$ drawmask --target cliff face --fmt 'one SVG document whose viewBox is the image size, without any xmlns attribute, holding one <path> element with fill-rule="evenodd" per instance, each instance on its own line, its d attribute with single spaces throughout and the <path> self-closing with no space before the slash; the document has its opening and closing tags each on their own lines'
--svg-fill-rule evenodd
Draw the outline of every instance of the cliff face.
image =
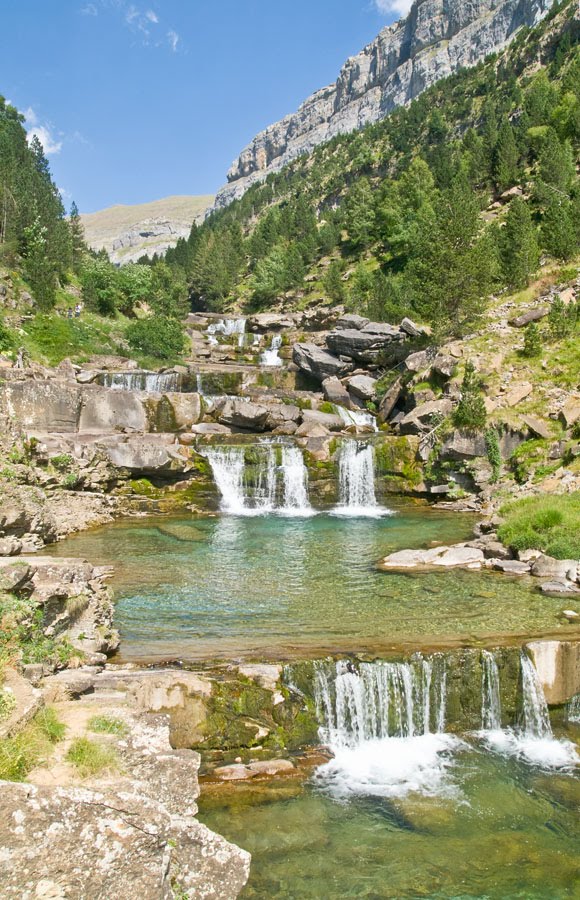
<svg viewBox="0 0 580 900">
<path fill-rule="evenodd" d="M 382 30 L 374 41 L 345 63 L 336 82 L 310 96 L 297 111 L 257 135 L 234 162 L 228 174 L 228 184 L 219 191 L 214 206 L 219 208 L 242 196 L 252 184 L 279 170 L 291 160 L 337 135 L 355 130 L 380 120 L 397 106 L 408 104 L 433 83 L 463 67 L 472 66 L 493 52 L 503 49 L 521 26 L 536 24 L 548 11 L 555 0 L 416 0 L 407 18 Z"/>
</svg>

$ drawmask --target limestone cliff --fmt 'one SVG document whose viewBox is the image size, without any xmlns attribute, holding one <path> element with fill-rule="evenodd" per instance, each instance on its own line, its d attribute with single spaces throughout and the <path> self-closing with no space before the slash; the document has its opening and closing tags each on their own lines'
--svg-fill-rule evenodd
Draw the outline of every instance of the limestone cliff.
<svg viewBox="0 0 580 900">
<path fill-rule="evenodd" d="M 279 170 L 291 160 L 339 134 L 350 132 L 380 120 L 396 107 L 408 104 L 432 84 L 463 67 L 472 66 L 490 54 L 504 48 L 523 25 L 531 26 L 542 18 L 553 4 L 553 0 L 416 0 L 407 18 L 382 30 L 374 41 L 345 63 L 335 83 L 316 92 L 303 103 L 298 110 L 257 135 L 234 162 L 228 174 L 228 184 L 219 191 L 214 205 L 219 208 L 242 196 L 252 184 Z"/>
</svg>

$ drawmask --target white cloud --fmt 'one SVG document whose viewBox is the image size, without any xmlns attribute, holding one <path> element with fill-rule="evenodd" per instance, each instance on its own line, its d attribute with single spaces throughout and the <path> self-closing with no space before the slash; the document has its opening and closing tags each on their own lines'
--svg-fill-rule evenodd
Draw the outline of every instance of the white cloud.
<svg viewBox="0 0 580 900">
<path fill-rule="evenodd" d="M 386 15 L 391 15 L 394 13 L 400 16 L 406 16 L 409 12 L 413 4 L 413 0 L 375 0 L 375 6 L 380 13 Z"/>
<path fill-rule="evenodd" d="M 150 22 L 153 24 L 158 24 L 159 20 L 157 15 L 156 14 L 153 10 L 148 10 L 145 14 L 145 18 Z"/>
<path fill-rule="evenodd" d="M 81 9 L 81 14 L 83 15 L 96 17 L 98 14 L 98 10 L 94 3 L 90 3 Z"/>
<path fill-rule="evenodd" d="M 164 37 L 155 33 L 154 28 L 160 24 L 160 17 L 152 7 L 141 6 L 138 2 L 128 2 L 128 0 L 94 0 L 79 11 L 85 16 L 95 16 L 109 12 L 121 17 L 124 24 L 144 47 L 168 47 L 175 53 L 181 48 L 181 38 L 177 31 L 170 27 L 166 32 Z M 168 23 L 164 23 L 166 28 Z"/>
<path fill-rule="evenodd" d="M 29 142 L 36 136 L 42 145 L 46 155 L 53 155 L 57 154 L 61 151 L 63 142 L 57 139 L 52 132 L 52 128 L 47 124 L 41 124 L 35 111 L 29 106 L 24 113 L 27 130 L 27 138 Z"/>
<path fill-rule="evenodd" d="M 180 43 L 180 37 L 178 33 L 171 29 L 167 34 L 167 38 L 172 51 L 173 52 L 177 52 L 179 41 Z"/>
</svg>

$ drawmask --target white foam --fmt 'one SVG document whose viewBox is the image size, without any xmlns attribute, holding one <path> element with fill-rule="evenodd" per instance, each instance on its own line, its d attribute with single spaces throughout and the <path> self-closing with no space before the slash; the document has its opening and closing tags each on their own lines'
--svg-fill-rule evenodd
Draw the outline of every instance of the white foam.
<svg viewBox="0 0 580 900">
<path fill-rule="evenodd" d="M 547 736 L 541 737 L 531 736 L 509 729 L 481 732 L 480 735 L 484 742 L 492 751 L 505 755 L 522 759 L 532 764 L 545 768 L 569 769 L 578 765 L 580 761 L 575 745 L 571 741 Z"/>
<path fill-rule="evenodd" d="M 334 758 L 318 769 L 316 774 L 322 785 L 335 799 L 346 799 L 355 795 L 382 797 L 402 797 L 414 792 L 428 796 L 457 795 L 457 790 L 450 777 L 450 770 L 454 764 L 453 753 L 468 746 L 456 736 L 445 734 L 423 734 L 408 738 L 389 738 L 367 741 L 355 747 L 338 749 Z"/>
</svg>

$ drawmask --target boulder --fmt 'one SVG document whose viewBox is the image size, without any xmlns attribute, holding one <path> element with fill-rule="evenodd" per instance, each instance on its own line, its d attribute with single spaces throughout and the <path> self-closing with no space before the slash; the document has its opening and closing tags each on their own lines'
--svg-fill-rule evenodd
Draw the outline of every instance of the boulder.
<svg viewBox="0 0 580 900">
<path fill-rule="evenodd" d="M 580 589 L 577 585 L 570 581 L 565 580 L 561 581 L 551 580 L 542 584 L 540 589 L 542 593 L 549 595 L 576 594 L 580 594 Z"/>
<path fill-rule="evenodd" d="M 248 768 L 252 774 L 261 775 L 274 776 L 280 774 L 295 771 L 295 766 L 290 760 L 282 759 L 274 759 L 272 760 L 262 760 L 254 762 L 248 764 Z"/>
<path fill-rule="evenodd" d="M 532 565 L 532 574 L 536 577 L 543 577 L 565 581 L 565 580 L 576 581 L 578 574 L 578 561 L 574 560 L 558 560 L 542 554 Z"/>
<path fill-rule="evenodd" d="M 323 438 L 330 435 L 330 431 L 321 424 L 313 422 L 304 422 L 295 432 L 295 436 L 299 438 Z"/>
<path fill-rule="evenodd" d="M 428 369 L 430 365 L 430 356 L 427 351 L 423 350 L 410 354 L 405 360 L 404 364 L 407 371 L 417 374 Z"/>
<path fill-rule="evenodd" d="M 533 385 L 527 381 L 513 385 L 504 396 L 503 399 L 506 405 L 511 408 L 517 405 L 529 396 L 533 390 Z"/>
<path fill-rule="evenodd" d="M 291 423 L 297 425 L 302 416 L 302 412 L 299 407 L 288 404 L 281 403 L 269 405 L 269 412 L 267 422 L 267 427 L 272 430 L 285 426 Z"/>
<path fill-rule="evenodd" d="M 549 313 L 549 309 L 543 307 L 528 311 L 516 317 L 509 320 L 510 325 L 516 328 L 522 328 L 533 322 L 538 321 L 546 317 Z"/>
<path fill-rule="evenodd" d="M 508 575 L 521 576 L 530 575 L 530 565 L 521 561 L 495 558 L 497 559 L 490 559 L 490 566 L 494 569 Z"/>
<path fill-rule="evenodd" d="M 320 425 L 328 431 L 338 432 L 343 430 L 344 426 L 344 422 L 339 416 L 314 410 L 304 410 L 302 415 L 303 419 L 303 424 L 309 426 L 316 425 Z"/>
<path fill-rule="evenodd" d="M 560 411 L 560 418 L 566 429 L 571 428 L 580 420 L 580 397 L 575 396 L 571 396 L 564 404 Z"/>
<path fill-rule="evenodd" d="M 388 421 L 400 398 L 403 391 L 403 382 L 401 378 L 397 378 L 388 389 L 380 402 L 378 419 L 380 423 L 384 423 Z"/>
<path fill-rule="evenodd" d="M 111 464 L 119 468 L 127 469 L 133 472 L 152 473 L 172 473 L 185 471 L 188 466 L 187 460 L 178 453 L 178 445 L 173 438 L 169 438 L 164 435 L 142 435 L 128 438 L 108 441 L 104 443 L 105 450 Z"/>
<path fill-rule="evenodd" d="M 440 456 L 443 459 L 461 461 L 481 457 L 485 457 L 487 453 L 485 438 L 481 433 L 462 430 L 455 430 L 445 441 L 441 449 Z"/>
<path fill-rule="evenodd" d="M 432 427 L 435 420 L 444 418 L 450 414 L 453 408 L 453 403 L 449 400 L 444 399 L 436 401 L 431 401 L 418 406 L 403 418 L 400 424 L 400 433 L 409 435 L 420 434 L 429 431 Z"/>
<path fill-rule="evenodd" d="M 457 362 L 454 358 L 445 355 L 439 354 L 435 358 L 431 364 L 431 370 L 434 374 L 439 376 L 444 379 L 449 379 L 453 377 L 457 366 Z"/>
<path fill-rule="evenodd" d="M 522 420 L 523 424 L 527 426 L 533 434 L 542 439 L 550 439 L 551 433 L 549 428 L 546 422 L 536 417 L 529 415 L 523 415 Z"/>
<path fill-rule="evenodd" d="M 347 374 L 352 368 L 352 364 L 339 359 L 330 353 L 314 344 L 308 343 L 298 343 L 293 346 L 293 361 L 299 369 L 314 377 L 321 382 L 332 376 L 341 376 Z"/>
<path fill-rule="evenodd" d="M 360 330 L 352 329 L 331 332 L 326 339 L 327 345 L 331 351 L 340 356 L 345 356 L 364 363 L 374 363 L 379 359 L 382 353 L 393 345 L 401 344 L 408 336 L 398 328 L 387 324 L 369 323 Z"/>
<path fill-rule="evenodd" d="M 192 427 L 192 433 L 195 435 L 231 434 L 233 430 L 229 427 L 218 423 L 200 423 Z"/>
<path fill-rule="evenodd" d="M 0 557 L 0 591 L 9 592 L 17 592 L 30 583 L 34 571 L 28 563 L 8 557 Z"/>
<path fill-rule="evenodd" d="M 174 426 L 177 431 L 186 430 L 198 423 L 201 417 L 201 399 L 199 393 L 166 393 L 164 398 L 170 406 L 173 419 Z"/>
<path fill-rule="evenodd" d="M 441 567 L 455 568 L 453 567 L 480 568 L 484 561 L 484 555 L 481 550 L 465 545 L 457 545 L 452 547 L 442 546 L 428 550 L 405 550 L 396 552 L 386 557 L 379 566 L 384 570 Z"/>
<path fill-rule="evenodd" d="M 82 405 L 78 430 L 82 432 L 148 432 L 148 419 L 145 406 L 139 396 L 133 392 L 114 390 L 90 385 L 82 388 Z"/>
<path fill-rule="evenodd" d="M 348 392 L 364 402 L 373 400 L 376 395 L 376 390 L 377 380 L 366 375 L 354 375 L 346 380 L 346 384 Z"/>
<path fill-rule="evenodd" d="M 251 316 L 247 321 L 247 329 L 251 331 L 265 333 L 271 331 L 279 331 L 296 327 L 297 323 L 297 317 L 280 313 L 262 313 Z"/>
<path fill-rule="evenodd" d="M 5 415 L 15 419 L 24 428 L 42 432 L 72 433 L 79 430 L 79 419 L 81 408 L 81 386 L 67 382 L 26 380 L 16 382 L 6 383 L 0 396 L 0 411 Z"/>
<path fill-rule="evenodd" d="M 232 399 L 227 401 L 223 406 L 219 415 L 219 423 L 250 431 L 265 431 L 269 415 L 269 408 L 253 403 L 247 403 L 241 400 Z"/>
<path fill-rule="evenodd" d="M 350 408 L 351 402 L 350 395 L 343 383 L 336 377 L 332 377 L 325 380 L 322 384 L 325 399 L 329 402 Z"/>
<path fill-rule="evenodd" d="M 350 329 L 360 330 L 370 323 L 370 319 L 354 314 L 345 314 L 337 322 L 335 326 L 336 330 L 352 330 Z"/>
<path fill-rule="evenodd" d="M 413 338 L 417 338 L 425 334 L 424 330 L 418 326 L 409 318 L 405 316 L 400 324 L 400 329 L 408 335 Z"/>
<path fill-rule="evenodd" d="M 15 537 L 11 536 L 0 538 L 0 557 L 13 557 L 19 555 L 22 550 L 22 541 Z"/>
</svg>

